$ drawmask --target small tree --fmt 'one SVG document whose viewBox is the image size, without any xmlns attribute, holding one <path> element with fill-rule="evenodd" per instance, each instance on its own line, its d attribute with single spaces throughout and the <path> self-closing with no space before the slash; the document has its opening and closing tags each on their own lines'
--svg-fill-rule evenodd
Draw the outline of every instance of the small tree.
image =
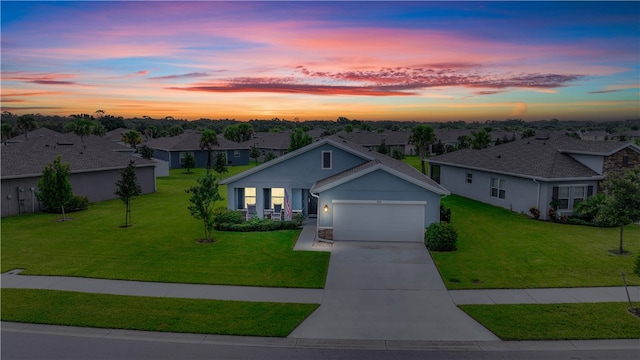
<svg viewBox="0 0 640 360">
<path fill-rule="evenodd" d="M 223 173 L 227 173 L 228 171 L 228 166 L 226 154 L 223 152 L 217 152 L 214 164 L 214 170 L 219 174 L 219 178 L 221 179 Z"/>
<path fill-rule="evenodd" d="M 205 235 L 205 241 L 212 242 L 211 234 L 215 224 L 213 211 L 215 202 L 223 199 L 218 190 L 218 183 L 210 171 L 207 171 L 205 176 L 197 179 L 199 186 L 193 186 L 185 190 L 186 192 L 192 194 L 189 200 L 191 204 L 188 208 L 192 216 L 197 219 L 203 220 Z"/>
<path fill-rule="evenodd" d="M 430 145 L 434 144 L 435 138 L 435 133 L 432 127 L 428 125 L 421 124 L 415 127 L 412 131 L 409 140 L 410 143 L 414 145 L 420 158 L 421 162 L 421 169 L 422 173 L 426 175 L 425 159 L 428 154 Z"/>
<path fill-rule="evenodd" d="M 143 145 L 139 147 L 138 151 L 142 157 L 143 158 L 147 159 L 151 159 L 152 158 L 155 151 L 154 149 L 146 145 Z"/>
<path fill-rule="evenodd" d="M 255 159 L 256 164 L 256 166 L 258 162 L 258 158 L 261 156 L 260 151 L 256 145 L 252 145 L 250 151 L 250 155 L 249 153 L 250 158 Z"/>
<path fill-rule="evenodd" d="M 267 162 L 276 159 L 276 155 L 272 152 L 271 151 L 267 153 L 265 157 L 264 162 Z"/>
<path fill-rule="evenodd" d="M 383 139 L 376 149 L 379 153 L 387 155 L 389 152 L 389 150 L 384 139 Z"/>
<path fill-rule="evenodd" d="M 313 142 L 312 138 L 305 132 L 304 132 L 302 128 L 298 128 L 290 134 L 290 145 L 287 152 L 291 152 L 298 149 L 310 144 Z"/>
<path fill-rule="evenodd" d="M 43 202 L 45 207 L 51 209 L 60 208 L 62 211 L 62 221 L 66 221 L 64 206 L 73 198 L 72 186 L 70 182 L 70 164 L 62 164 L 61 156 L 57 156 L 53 162 L 46 165 L 38 182 L 38 192 L 35 194 L 39 201 Z"/>
<path fill-rule="evenodd" d="M 137 177 L 135 171 L 134 161 L 131 159 L 127 167 L 121 171 L 121 179 L 116 182 L 116 190 L 115 194 L 118 195 L 126 207 L 125 220 L 124 228 L 132 225 L 131 218 L 131 200 L 135 197 L 141 194 L 142 189 L 137 180 Z"/>
<path fill-rule="evenodd" d="M 35 119 L 33 115 L 29 114 L 28 114 L 17 117 L 16 126 L 19 130 L 21 130 L 25 136 L 25 140 L 28 140 L 28 132 L 36 129 L 37 128 L 37 124 Z"/>
<path fill-rule="evenodd" d="M 596 221 L 600 222 L 613 224 L 620 227 L 618 252 L 622 254 L 625 252 L 623 248 L 623 231 L 625 226 L 640 221 L 640 166 L 636 166 L 635 168 L 627 170 L 624 174 L 616 173 L 610 173 L 603 185 L 606 198 L 604 204 L 596 217 Z"/>
<path fill-rule="evenodd" d="M 180 161 L 181 165 L 182 168 L 186 168 L 187 169 L 186 173 L 191 173 L 190 169 L 195 167 L 195 160 L 193 155 L 191 152 L 187 152 L 184 156 Z"/>
</svg>

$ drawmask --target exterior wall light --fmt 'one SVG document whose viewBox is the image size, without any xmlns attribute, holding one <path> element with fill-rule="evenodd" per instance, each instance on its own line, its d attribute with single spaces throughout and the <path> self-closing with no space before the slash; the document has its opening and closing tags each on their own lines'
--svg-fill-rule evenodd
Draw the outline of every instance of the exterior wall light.
<svg viewBox="0 0 640 360">
<path fill-rule="evenodd" d="M 328 212 L 329 210 L 329 209 L 328 205 L 324 205 L 323 210 L 325 211 L 323 212 Z"/>
</svg>

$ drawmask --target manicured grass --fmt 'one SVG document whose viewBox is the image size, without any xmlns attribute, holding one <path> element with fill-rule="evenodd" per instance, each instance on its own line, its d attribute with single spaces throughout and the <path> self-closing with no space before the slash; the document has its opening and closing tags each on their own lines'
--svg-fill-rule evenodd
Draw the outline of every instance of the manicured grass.
<svg viewBox="0 0 640 360">
<path fill-rule="evenodd" d="M 459 307 L 503 340 L 558 340 L 581 339 L 640 339 L 640 318 L 628 312 L 629 303 L 580 303 L 576 304 L 532 304 L 500 305 L 463 305 Z M 638 308 L 637 302 L 634 307 Z"/>
<path fill-rule="evenodd" d="M 186 299 L 122 296 L 46 290 L 14 289 L 3 289 L 1 294 L 2 302 L 1 319 L 7 321 L 87 327 L 192 333 L 285 337 L 290 333 L 317 308 L 318 304 L 295 304 Z"/>
<path fill-rule="evenodd" d="M 619 236 L 619 228 L 604 228 L 559 224 L 534 220 L 530 217 L 461 197 L 452 195 L 442 199 L 442 203 L 452 209 L 452 222 L 458 232 L 458 250 L 450 253 L 432 252 L 432 256 L 446 284 L 449 289 L 496 288 L 583 287 L 596 286 L 622 286 L 621 271 L 626 274 L 627 284 L 640 286 L 640 278 L 633 273 L 633 261 L 640 252 L 640 225 L 629 225 L 624 229 L 625 249 L 632 253 L 626 256 L 614 255 L 608 251 L 617 247 Z"/>
<path fill-rule="evenodd" d="M 17 268 L 25 269 L 24 274 L 56 275 L 166 282 L 248 285 L 257 286 L 323 288 L 330 254 L 322 252 L 293 252 L 292 249 L 301 230 L 292 230 L 258 233 L 213 232 L 215 243 L 203 244 L 196 242 L 204 236 L 203 223 L 191 217 L 188 210 L 188 194 L 183 190 L 197 183 L 195 179 L 204 172 L 197 168 L 194 174 L 183 174 L 184 170 L 172 170 L 171 176 L 157 179 L 157 193 L 136 197 L 132 203 L 132 228 L 120 228 L 124 221 L 125 207 L 119 199 L 89 205 L 89 210 L 68 214 L 74 220 L 67 222 L 57 222 L 58 214 L 37 214 L 2 218 L 2 272 Z M 229 176 L 252 166 L 232 167 Z M 220 192 L 226 199 L 226 186 L 220 186 Z M 217 206 L 227 207 L 225 199 Z"/>
</svg>

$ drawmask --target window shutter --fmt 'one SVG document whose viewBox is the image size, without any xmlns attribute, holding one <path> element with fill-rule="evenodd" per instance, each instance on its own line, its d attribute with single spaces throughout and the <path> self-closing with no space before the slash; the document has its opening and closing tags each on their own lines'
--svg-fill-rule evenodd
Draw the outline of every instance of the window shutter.
<svg viewBox="0 0 640 360">
<path fill-rule="evenodd" d="M 587 189 L 587 198 L 591 197 L 593 194 L 594 187 L 592 186 L 588 186 Z"/>
<path fill-rule="evenodd" d="M 556 187 L 553 187 L 553 192 L 552 197 L 557 200 L 558 198 L 559 193 L 559 189 L 556 185 Z"/>
<path fill-rule="evenodd" d="M 243 209 L 244 207 L 244 188 L 238 188 L 237 191 L 237 209 Z"/>
<path fill-rule="evenodd" d="M 271 189 L 269 188 L 265 188 L 263 192 L 264 198 L 264 209 L 270 209 L 271 207 Z"/>
</svg>

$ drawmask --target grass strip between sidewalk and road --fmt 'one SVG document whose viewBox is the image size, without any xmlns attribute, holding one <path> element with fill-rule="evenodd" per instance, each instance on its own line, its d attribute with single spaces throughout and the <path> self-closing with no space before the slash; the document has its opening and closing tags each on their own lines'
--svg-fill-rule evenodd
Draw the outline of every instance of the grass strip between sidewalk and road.
<svg viewBox="0 0 640 360">
<path fill-rule="evenodd" d="M 278 337 L 286 337 L 320 305 L 316 304 L 277 303 L 146 297 L 99 294 L 48 290 L 16 289 L 2 289 L 1 296 L 2 306 L 1 317 L 3 321 L 86 327 L 189 333 Z"/>
<path fill-rule="evenodd" d="M 470 305 L 459 305 L 460 308 L 503 340 L 579 340 L 602 339 L 640 339 L 640 319 L 629 311 L 629 303 L 608 302 L 610 303 L 533 304 Z M 634 307 L 638 308 L 639 304 L 634 302 Z"/>
</svg>

